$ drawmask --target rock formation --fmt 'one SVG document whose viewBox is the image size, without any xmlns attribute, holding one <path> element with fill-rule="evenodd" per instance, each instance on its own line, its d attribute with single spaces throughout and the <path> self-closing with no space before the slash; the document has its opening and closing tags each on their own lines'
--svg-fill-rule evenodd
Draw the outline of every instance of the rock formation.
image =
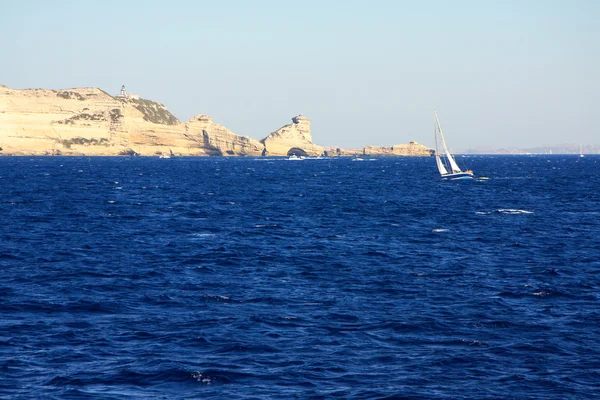
<svg viewBox="0 0 600 400">
<path fill-rule="evenodd" d="M 366 146 L 363 148 L 353 149 L 349 149 L 337 147 L 329 147 L 325 149 L 325 154 L 329 156 L 364 156 L 362 155 L 371 156 L 434 156 L 434 150 L 412 140 L 409 144 L 400 144 L 389 147 L 381 146 Z"/>
<path fill-rule="evenodd" d="M 261 141 L 264 145 L 266 155 L 273 156 L 286 156 L 294 154 L 301 155 L 318 156 L 323 154 L 324 148 L 320 146 L 313 144 L 312 139 L 310 125 L 310 120 L 301 115 L 292 118 L 292 124 L 286 125 L 272 133 Z"/>
<path fill-rule="evenodd" d="M 177 155 L 261 155 L 264 147 L 259 141 L 246 137 L 240 137 L 221 125 L 216 124 L 207 116 L 198 116 L 183 124 L 167 110 L 163 104 L 133 96 L 112 96 L 97 88 L 82 88 L 63 90 L 48 90 L 38 89 L 16 90 L 0 85 L 0 146 L 3 154 L 24 155 L 122 155 L 129 154 L 152 155 L 173 153 Z"/>
<path fill-rule="evenodd" d="M 238 136 L 224 126 L 212 122 L 212 117 L 202 114 L 194 117 L 186 122 L 186 130 L 189 137 L 201 144 L 205 151 L 211 155 L 241 155 L 258 156 L 262 155 L 264 148 L 263 144 L 256 140 L 246 136 Z"/>
<path fill-rule="evenodd" d="M 430 156 L 434 155 L 434 150 L 427 147 L 412 140 L 409 144 L 400 144 L 389 147 L 379 146 L 368 146 L 364 147 L 363 152 L 364 155 L 379 156 Z"/>
<path fill-rule="evenodd" d="M 213 122 L 210 116 L 200 114 L 182 124 L 163 104 L 126 94 L 124 86 L 120 94 L 114 97 L 97 88 L 81 88 L 61 90 L 27 89 L 23 90 L 13 89 L 0 85 L 0 155 L 151 155 L 167 154 L 201 156 L 213 155 L 232 156 L 239 155 L 258 156 L 263 155 L 276 156 L 301 155 L 318 156 L 325 153 L 324 148 L 312 142 L 310 120 L 300 114 L 292 119 L 292 124 L 286 125 L 259 141 L 249 137 L 237 135 L 225 127 Z M 431 150 L 414 142 L 407 145 L 397 145 L 390 147 L 366 146 L 361 154 L 378 155 L 430 155 Z M 337 151 L 328 155 L 344 155 L 357 154 Z"/>
</svg>

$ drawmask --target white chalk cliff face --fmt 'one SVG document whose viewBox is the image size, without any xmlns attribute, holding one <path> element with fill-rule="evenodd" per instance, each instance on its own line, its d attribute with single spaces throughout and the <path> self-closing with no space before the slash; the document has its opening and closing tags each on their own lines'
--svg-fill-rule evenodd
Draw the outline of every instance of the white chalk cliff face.
<svg viewBox="0 0 600 400">
<path fill-rule="evenodd" d="M 210 117 L 196 118 L 183 124 L 168 111 L 162 104 L 136 97 L 114 97 L 97 88 L 82 88 L 62 90 L 52 90 L 34 89 L 18 90 L 0 86 L 0 139 L 1 155 L 113 155 L 136 154 L 147 156 L 161 154 L 192 155 L 200 156 L 211 155 L 261 155 L 264 147 L 258 140 L 238 136 L 223 126 L 213 123 Z"/>
<path fill-rule="evenodd" d="M 313 144 L 311 135 L 310 120 L 301 115 L 292 118 L 292 124 L 286 125 L 271 134 L 261 141 L 265 145 L 266 154 L 272 156 L 285 156 L 294 153 L 299 153 L 303 155 L 318 156 L 323 154 L 324 148 L 320 146 Z"/>
<path fill-rule="evenodd" d="M 133 152 L 150 155 L 167 150 L 171 147 L 182 151 L 188 147 L 185 137 L 176 129 L 179 122 L 163 105 L 147 100 L 114 97 L 97 88 L 84 88 L 61 90 L 50 90 L 36 89 L 18 90 L 0 87 L 0 145 L 3 154 L 27 154 L 40 155 L 53 154 L 76 155 L 115 155 Z"/>
<path fill-rule="evenodd" d="M 0 155 L 134 155 L 150 156 L 164 154 L 199 156 L 237 156 L 241 155 L 256 156 L 264 155 L 275 156 L 301 155 L 318 156 L 324 154 L 324 148 L 312 142 L 310 119 L 300 115 L 292 118 L 292 124 L 283 126 L 260 141 L 244 136 L 237 135 L 225 127 L 213 122 L 211 117 L 201 114 L 183 123 L 170 113 L 164 105 L 124 93 L 114 97 L 97 88 L 80 88 L 60 90 L 31 89 L 19 90 L 0 85 Z M 377 155 L 429 155 L 432 150 L 411 141 L 411 144 L 388 147 L 367 146 L 362 153 Z M 348 155 L 341 151 L 336 151 L 333 155 Z"/>
<path fill-rule="evenodd" d="M 23 90 L 12 89 L 0 85 L 0 154 L 11 155 L 120 155 L 130 154 L 149 155 L 167 154 L 200 156 L 213 155 L 233 156 L 240 155 L 259 156 L 265 154 L 265 146 L 260 141 L 244 136 L 237 135 L 225 127 L 213 122 L 210 116 L 199 115 L 183 123 L 171 114 L 162 104 L 134 96 L 112 96 L 98 88 L 80 88 L 61 90 L 27 89 Z M 310 133 L 310 121 L 300 118 L 293 124 L 298 126 L 285 134 L 283 142 L 279 147 L 298 146 L 315 155 L 321 148 L 312 144 Z M 275 144 L 279 142 L 274 139 L 268 142 Z M 280 153 L 285 154 L 289 149 Z"/>
<path fill-rule="evenodd" d="M 185 124 L 188 137 L 195 141 L 210 155 L 221 155 L 225 156 L 232 155 L 239 155 L 258 156 L 262 155 L 264 148 L 263 144 L 256 140 L 246 136 L 238 136 L 224 126 L 214 123 L 211 117 L 207 115 L 200 114 L 189 120 Z"/>
<path fill-rule="evenodd" d="M 430 156 L 434 155 L 434 151 L 427 147 L 412 140 L 409 144 L 398 144 L 390 147 L 380 146 L 366 146 L 363 150 L 363 155 L 384 156 Z"/>
</svg>

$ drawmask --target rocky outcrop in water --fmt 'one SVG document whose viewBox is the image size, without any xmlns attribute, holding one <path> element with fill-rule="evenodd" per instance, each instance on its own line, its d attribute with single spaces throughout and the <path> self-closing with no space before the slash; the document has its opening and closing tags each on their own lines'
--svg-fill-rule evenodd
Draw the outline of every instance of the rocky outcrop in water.
<svg viewBox="0 0 600 400">
<path fill-rule="evenodd" d="M 364 147 L 363 152 L 364 155 L 375 156 L 430 156 L 434 155 L 434 150 L 427 147 L 412 140 L 409 144 L 398 144 L 390 147 L 378 146 L 368 146 Z"/>
<path fill-rule="evenodd" d="M 272 133 L 261 141 L 264 145 L 266 154 L 273 156 L 286 156 L 294 154 L 299 155 L 319 156 L 323 154 L 324 148 L 320 146 L 313 144 L 311 135 L 310 120 L 304 116 L 298 115 L 292 119 L 292 124 L 286 125 Z"/>
<path fill-rule="evenodd" d="M 366 146 L 363 148 L 351 149 L 336 147 L 327 147 L 325 150 L 325 154 L 329 156 L 434 156 L 434 150 L 427 147 L 412 140 L 409 144 L 399 144 L 388 147 L 384 146 Z"/>
</svg>

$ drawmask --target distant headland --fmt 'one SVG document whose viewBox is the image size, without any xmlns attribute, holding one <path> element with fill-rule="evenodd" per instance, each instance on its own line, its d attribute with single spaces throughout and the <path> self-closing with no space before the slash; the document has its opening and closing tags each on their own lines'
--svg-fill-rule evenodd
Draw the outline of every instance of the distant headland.
<svg viewBox="0 0 600 400">
<path fill-rule="evenodd" d="M 497 148 L 487 147 L 475 148 L 464 151 L 464 154 L 486 154 L 491 155 L 495 154 L 500 155 L 547 155 L 590 154 L 600 154 L 600 146 L 591 144 L 582 145 L 573 143 L 566 143 L 563 144 L 540 146 L 524 148 L 510 147 L 501 147 Z"/>
<path fill-rule="evenodd" d="M 345 149 L 335 146 L 326 148 L 313 143 L 310 121 L 307 117 L 299 115 L 292 118 L 292 123 L 275 130 L 260 140 L 238 135 L 227 128 L 212 121 L 211 116 L 200 114 L 184 122 L 179 121 L 163 104 L 128 93 L 124 85 L 115 97 L 98 88 L 78 88 L 59 90 L 37 89 L 13 89 L 0 85 L 0 155 L 39 155 L 106 156 L 129 155 L 154 156 L 166 155 L 189 156 L 289 156 L 293 154 L 301 156 L 339 156 L 362 155 L 411 156 L 431 156 L 434 150 L 413 141 L 388 147 L 366 146 L 361 149 Z"/>
</svg>

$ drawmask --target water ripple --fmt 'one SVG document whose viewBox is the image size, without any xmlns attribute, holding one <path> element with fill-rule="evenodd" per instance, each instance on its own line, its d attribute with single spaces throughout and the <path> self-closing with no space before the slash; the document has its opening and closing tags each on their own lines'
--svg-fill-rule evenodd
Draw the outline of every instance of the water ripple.
<svg viewBox="0 0 600 400">
<path fill-rule="evenodd" d="M 440 182 L 430 158 L 379 158 L 367 163 L 338 158 L 293 163 L 261 158 L 175 158 L 166 163 L 156 158 L 38 158 L 0 157 L 3 223 L 0 228 L 0 398 L 192 399 L 368 398 L 393 399 L 595 398 L 600 380 L 599 310 L 600 266 L 600 196 L 592 189 L 600 184 L 594 157 L 575 158 L 472 156 L 469 160 L 472 168 L 491 178 L 483 184 Z"/>
</svg>

